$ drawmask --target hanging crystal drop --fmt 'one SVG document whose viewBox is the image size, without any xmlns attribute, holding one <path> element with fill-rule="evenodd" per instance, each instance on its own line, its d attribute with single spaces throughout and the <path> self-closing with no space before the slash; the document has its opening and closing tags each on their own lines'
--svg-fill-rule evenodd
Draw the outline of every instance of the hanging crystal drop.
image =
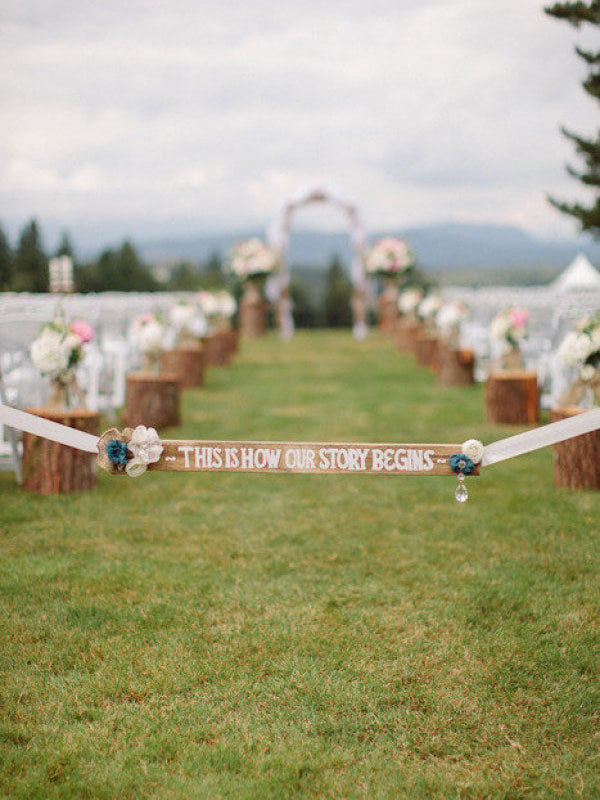
<svg viewBox="0 0 600 800">
<path fill-rule="evenodd" d="M 460 476 L 458 485 L 455 491 L 455 497 L 458 503 L 465 503 L 468 499 L 468 491 L 466 487 L 464 481 L 464 477 Z"/>
</svg>

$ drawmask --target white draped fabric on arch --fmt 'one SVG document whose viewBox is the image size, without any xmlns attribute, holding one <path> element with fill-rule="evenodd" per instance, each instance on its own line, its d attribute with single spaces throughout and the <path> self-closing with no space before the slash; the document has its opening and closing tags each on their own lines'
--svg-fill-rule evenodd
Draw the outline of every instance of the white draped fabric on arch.
<svg viewBox="0 0 600 800">
<path fill-rule="evenodd" d="M 295 212 L 307 206 L 319 203 L 328 203 L 342 211 L 348 221 L 353 248 L 353 256 L 351 268 L 351 277 L 353 289 L 352 304 L 354 338 L 363 339 L 367 336 L 366 307 L 366 297 L 367 285 L 364 266 L 366 243 L 365 233 L 357 206 L 333 190 L 318 186 L 302 190 L 285 202 L 269 231 L 269 243 L 278 252 L 280 263 L 280 273 L 271 280 L 270 290 L 273 298 L 277 303 L 280 335 L 285 341 L 293 337 L 294 327 L 291 301 L 289 291 L 291 273 L 288 254 L 291 225 Z"/>
</svg>

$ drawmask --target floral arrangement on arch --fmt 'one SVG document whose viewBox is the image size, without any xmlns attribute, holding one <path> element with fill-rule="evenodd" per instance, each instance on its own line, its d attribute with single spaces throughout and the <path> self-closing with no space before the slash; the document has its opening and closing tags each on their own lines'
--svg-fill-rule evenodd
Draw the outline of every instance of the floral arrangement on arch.
<svg viewBox="0 0 600 800">
<path fill-rule="evenodd" d="M 276 251 L 259 238 L 257 237 L 236 243 L 232 249 L 228 263 L 229 271 L 242 281 L 266 276 L 277 272 L 279 268 L 279 258 Z"/>
<path fill-rule="evenodd" d="M 410 316 L 416 316 L 417 310 L 423 298 L 424 294 L 422 290 L 418 288 L 408 288 L 401 292 L 398 298 L 398 309 L 403 315 Z"/>
<path fill-rule="evenodd" d="M 143 369 L 153 372 L 158 372 L 160 357 L 165 348 L 166 321 L 159 312 L 147 312 L 135 318 L 132 323 L 130 329 L 131 336 L 135 345 L 143 357 Z"/>
<path fill-rule="evenodd" d="M 578 405 L 584 398 L 588 390 L 595 404 L 600 405 L 600 310 L 593 315 L 580 321 L 574 330 L 568 333 L 559 347 L 558 355 L 562 362 L 568 366 L 575 367 L 579 370 L 578 377 L 567 390 L 561 398 L 561 403 L 565 405 Z"/>
<path fill-rule="evenodd" d="M 74 370 L 84 357 L 83 345 L 93 340 L 94 336 L 93 329 L 86 320 L 77 319 L 68 324 L 63 318 L 57 318 L 43 326 L 38 337 L 30 345 L 30 356 L 35 366 L 40 370 L 41 374 L 50 378 L 51 386 L 50 407 L 69 408 L 74 402 L 80 406 L 84 406 L 84 398 L 77 384 Z"/>
<path fill-rule="evenodd" d="M 392 276 L 408 271 L 415 263 L 415 257 L 408 243 L 404 239 L 393 237 L 386 237 L 377 241 L 369 251 L 366 258 L 366 272 L 371 275 Z"/>
</svg>

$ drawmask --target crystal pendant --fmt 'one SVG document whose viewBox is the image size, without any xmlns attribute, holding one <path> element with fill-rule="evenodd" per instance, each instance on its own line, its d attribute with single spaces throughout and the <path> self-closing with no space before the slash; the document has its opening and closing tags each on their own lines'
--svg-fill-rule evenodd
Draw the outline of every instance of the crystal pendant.
<svg viewBox="0 0 600 800">
<path fill-rule="evenodd" d="M 463 481 L 460 481 L 455 491 L 455 498 L 459 503 L 463 503 L 467 501 L 468 497 L 468 491 Z"/>
</svg>

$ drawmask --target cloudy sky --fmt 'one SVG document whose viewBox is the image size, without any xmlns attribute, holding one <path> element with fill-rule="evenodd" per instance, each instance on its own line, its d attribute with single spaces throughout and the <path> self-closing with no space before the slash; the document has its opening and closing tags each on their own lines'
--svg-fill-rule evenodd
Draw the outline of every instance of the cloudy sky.
<svg viewBox="0 0 600 800">
<path fill-rule="evenodd" d="M 597 124 L 595 103 L 579 87 L 586 68 L 572 50 L 575 43 L 590 45 L 594 31 L 577 30 L 542 13 L 542 0 L 248 0 L 241 2 L 194 0 L 2 0 L 0 20 L 3 101 L 0 131 L 0 222 L 12 233 L 34 214 L 48 232 L 67 227 L 77 240 L 105 242 L 125 235 L 148 238 L 268 225 L 282 201 L 302 187 L 323 182 L 360 204 L 367 227 L 380 229 L 453 220 L 517 224 L 539 235 L 571 235 L 576 227 L 546 204 L 545 192 L 572 199 L 582 196 L 582 188 L 563 171 L 574 152 L 558 131 L 560 123 L 590 134 Z M 299 216 L 298 225 L 344 226 L 338 215 L 314 209 Z"/>
</svg>

